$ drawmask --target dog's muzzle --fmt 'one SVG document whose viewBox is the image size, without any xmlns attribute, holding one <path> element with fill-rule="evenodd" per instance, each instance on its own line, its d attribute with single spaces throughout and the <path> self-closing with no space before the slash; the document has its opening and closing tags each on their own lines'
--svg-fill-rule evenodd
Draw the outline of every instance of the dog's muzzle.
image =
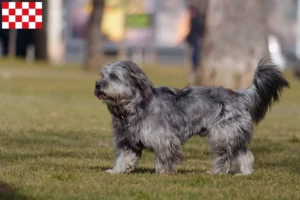
<svg viewBox="0 0 300 200">
<path fill-rule="evenodd" d="M 101 82 L 96 82 L 95 87 L 95 94 L 99 100 L 106 99 L 107 96 L 106 96 L 105 92 L 102 91 L 101 89 L 102 89 L 104 85 L 103 81 L 99 81 Z"/>
</svg>

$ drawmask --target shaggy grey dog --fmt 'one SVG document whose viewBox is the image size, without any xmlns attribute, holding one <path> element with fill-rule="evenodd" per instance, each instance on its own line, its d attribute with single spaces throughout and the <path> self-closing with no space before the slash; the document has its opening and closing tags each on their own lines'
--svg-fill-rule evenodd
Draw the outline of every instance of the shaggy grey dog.
<svg viewBox="0 0 300 200">
<path fill-rule="evenodd" d="M 157 173 L 170 173 L 175 171 L 175 166 L 183 159 L 182 146 L 189 138 L 196 135 L 206 137 L 211 150 L 214 154 L 215 158 L 211 172 L 215 174 L 228 174 L 231 168 L 235 165 L 235 172 L 241 174 L 252 174 L 254 158 L 247 146 L 250 142 L 255 124 L 262 120 L 273 102 L 278 101 L 280 93 L 284 87 L 289 87 L 289 84 L 278 67 L 266 59 L 262 59 L 259 63 L 254 76 L 253 85 L 244 90 L 234 91 L 220 87 L 200 87 L 194 86 L 177 89 L 165 87 L 155 88 L 142 70 L 134 63 L 130 61 L 114 62 L 102 68 L 101 74 L 102 78 L 96 82 L 94 95 L 106 104 L 112 116 L 112 122 L 114 142 L 116 157 L 115 163 L 112 169 L 107 170 L 108 173 L 129 173 L 136 168 L 141 157 L 143 149 L 153 150 L 156 154 L 155 169 Z"/>
</svg>

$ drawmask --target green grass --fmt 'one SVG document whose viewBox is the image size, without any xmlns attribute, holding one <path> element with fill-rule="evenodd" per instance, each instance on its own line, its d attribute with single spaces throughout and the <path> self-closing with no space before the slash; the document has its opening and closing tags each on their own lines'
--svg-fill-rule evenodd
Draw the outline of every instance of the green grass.
<svg viewBox="0 0 300 200">
<path fill-rule="evenodd" d="M 255 172 L 249 176 L 212 176 L 204 172 L 210 169 L 211 157 L 204 139 L 195 137 L 190 140 L 184 145 L 185 160 L 178 168 L 178 173 L 173 175 L 158 175 L 154 173 L 154 155 L 150 152 L 145 152 L 140 163 L 140 169 L 130 175 L 111 175 L 104 173 L 105 169 L 112 167 L 114 157 L 113 156 L 110 116 L 105 106 L 93 96 L 93 89 L 94 83 L 98 76 L 96 72 L 83 72 L 78 68 L 63 67 L 53 68 L 40 64 L 15 64 L 8 62 L 2 62 L 0 69 L 0 180 L 0 199 L 35 199 L 39 200 L 50 199 L 54 200 L 67 199 L 73 200 L 124 199 L 284 199 L 300 199 L 300 83 L 289 76 L 291 83 L 291 89 L 284 92 L 281 103 L 275 105 L 267 117 L 256 129 L 251 147 L 255 157 Z M 175 87 L 182 87 L 187 84 L 184 69 L 178 68 L 174 69 L 168 68 L 148 67 L 144 69 L 156 86 L 165 85 Z"/>
</svg>

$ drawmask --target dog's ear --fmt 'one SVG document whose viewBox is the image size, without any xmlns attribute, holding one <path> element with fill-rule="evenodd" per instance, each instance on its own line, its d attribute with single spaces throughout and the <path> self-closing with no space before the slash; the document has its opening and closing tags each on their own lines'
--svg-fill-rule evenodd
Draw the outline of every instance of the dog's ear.
<svg viewBox="0 0 300 200">
<path fill-rule="evenodd" d="M 150 99 L 152 98 L 154 94 L 154 90 L 153 86 L 151 82 L 147 77 L 143 71 L 138 67 L 138 65 L 130 61 L 127 61 L 126 63 L 126 67 L 128 71 L 130 77 L 134 86 L 138 89 L 143 99 Z"/>
</svg>

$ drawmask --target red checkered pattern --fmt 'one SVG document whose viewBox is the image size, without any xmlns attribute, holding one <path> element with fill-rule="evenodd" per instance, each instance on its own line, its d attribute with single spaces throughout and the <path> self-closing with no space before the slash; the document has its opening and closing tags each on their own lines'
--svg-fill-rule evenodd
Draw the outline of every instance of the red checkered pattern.
<svg viewBox="0 0 300 200">
<path fill-rule="evenodd" d="M 2 2 L 2 29 L 42 29 L 42 2 Z"/>
</svg>

